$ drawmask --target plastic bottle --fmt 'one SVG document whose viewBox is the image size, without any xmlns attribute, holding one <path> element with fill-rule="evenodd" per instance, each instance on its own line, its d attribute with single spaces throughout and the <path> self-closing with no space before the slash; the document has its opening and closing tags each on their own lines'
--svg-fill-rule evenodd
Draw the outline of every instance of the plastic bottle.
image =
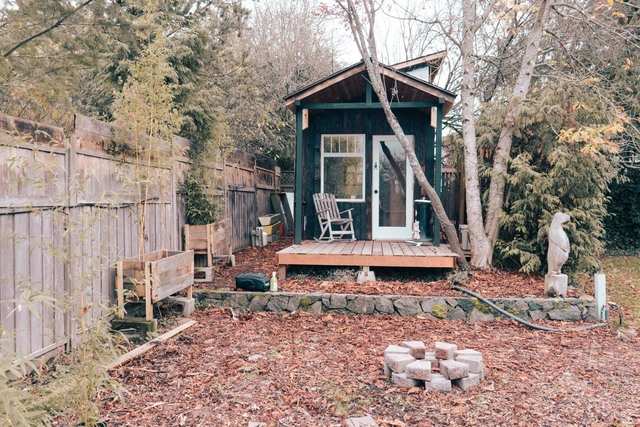
<svg viewBox="0 0 640 427">
<path fill-rule="evenodd" d="M 278 290 L 278 282 L 276 272 L 273 272 L 270 281 L 270 291 L 273 292 L 277 292 Z"/>
</svg>

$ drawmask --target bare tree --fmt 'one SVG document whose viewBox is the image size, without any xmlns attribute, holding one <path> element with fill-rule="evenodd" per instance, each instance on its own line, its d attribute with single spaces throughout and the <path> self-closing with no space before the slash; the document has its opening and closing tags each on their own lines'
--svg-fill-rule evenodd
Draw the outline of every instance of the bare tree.
<svg viewBox="0 0 640 427">
<path fill-rule="evenodd" d="M 518 74 L 508 105 L 494 157 L 488 203 L 487 216 L 485 226 L 487 236 L 490 242 L 490 248 L 488 256 L 489 264 L 498 233 L 499 222 L 502 211 L 508 164 L 516 121 L 520 113 L 522 104 L 526 97 L 529 90 L 534 69 L 539 50 L 545 23 L 552 0 L 540 0 L 535 21 L 526 41 L 526 46 Z M 467 3 L 473 3 L 468 0 Z"/>
<path fill-rule="evenodd" d="M 479 3 L 472 0 L 462 0 L 462 27 L 461 42 L 456 39 L 453 30 L 451 20 L 446 24 L 438 18 L 435 22 L 459 50 L 462 64 L 462 74 L 460 90 L 460 110 L 464 149 L 464 166 L 467 220 L 471 239 L 471 265 L 476 268 L 485 269 L 491 267 L 493 251 L 497 238 L 504 200 L 504 192 L 512 140 L 517 118 L 529 89 L 540 46 L 545 23 L 552 0 L 539 0 L 530 31 L 524 31 L 528 20 L 518 18 L 518 8 L 509 8 L 502 14 L 498 9 L 498 2 L 492 1 L 485 4 L 482 13 L 478 13 Z M 485 81 L 489 88 L 483 95 L 483 99 L 492 99 L 505 70 L 512 65 L 517 76 L 510 94 L 506 99 L 507 107 L 491 171 L 490 189 L 485 222 L 479 174 L 479 158 L 476 129 L 476 110 L 478 99 L 478 81 Z M 524 48 L 519 61 L 512 58 L 513 52 L 507 52 L 518 37 L 523 37 Z M 479 60 L 490 65 L 481 72 L 478 65 Z M 507 34 L 502 40 L 498 35 L 502 33 Z M 496 15 L 495 19 L 489 20 L 492 13 Z M 477 37 L 481 31 L 483 37 Z"/>
<path fill-rule="evenodd" d="M 454 225 L 449 219 L 441 201 L 435 189 L 429 182 L 417 158 L 414 148 L 404 132 L 391 108 L 387 95 L 385 86 L 381 76 L 381 66 L 378 59 L 378 50 L 374 33 L 377 8 L 374 0 L 362 0 L 360 9 L 356 7 L 354 0 L 336 0 L 344 15 L 351 29 L 356 44 L 366 67 L 372 87 L 379 99 L 388 123 L 404 150 L 415 177 L 423 192 L 431 201 L 435 215 L 438 219 L 451 247 L 459 256 L 460 266 L 466 270 L 467 264 Z M 364 16 L 365 22 L 361 16 L 361 12 Z"/>
<path fill-rule="evenodd" d="M 406 18 L 419 21 L 427 28 L 423 31 L 430 32 L 435 27 L 449 40 L 452 49 L 458 53 L 462 67 L 459 90 L 460 96 L 459 109 L 464 149 L 464 174 L 466 193 L 466 210 L 472 249 L 471 266 L 483 269 L 491 267 L 493 251 L 497 238 L 503 205 L 508 163 L 516 120 L 529 90 L 547 16 L 553 0 L 533 0 L 531 7 L 525 3 L 505 3 L 494 0 L 479 2 L 472 0 L 444 1 L 444 8 L 448 8 L 449 16 L 444 18 L 437 14 L 430 19 L 417 18 L 410 10 L 405 9 Z M 476 115 L 479 98 L 485 101 L 492 99 L 496 93 L 498 86 L 511 83 L 509 74 L 517 76 L 505 100 L 507 107 L 492 166 L 489 195 L 487 205 L 483 207 L 480 178 L 478 145 L 476 135 Z M 481 94 L 476 93 L 481 85 L 487 89 Z M 449 74 L 457 76 L 458 70 L 452 69 Z M 462 7 L 462 19 L 457 15 Z"/>
</svg>

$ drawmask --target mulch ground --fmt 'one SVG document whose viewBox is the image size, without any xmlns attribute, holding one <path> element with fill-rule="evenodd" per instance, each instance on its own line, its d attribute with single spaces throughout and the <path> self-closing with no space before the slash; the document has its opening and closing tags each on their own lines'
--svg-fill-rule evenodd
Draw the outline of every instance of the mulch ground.
<svg viewBox="0 0 640 427">
<path fill-rule="evenodd" d="M 451 289 L 450 281 L 446 279 L 447 271 L 399 269 L 374 269 L 378 280 L 374 283 L 362 284 L 355 283 L 355 270 L 316 268 L 317 269 L 290 268 L 287 279 L 279 282 L 279 288 L 283 291 L 311 293 L 311 292 L 369 294 L 386 294 L 428 296 L 463 296 L 460 292 Z M 464 286 L 488 298 L 513 297 L 544 297 L 544 279 L 540 277 L 500 271 L 474 272 L 470 281 Z M 256 272 L 263 273 L 269 277 L 277 269 L 276 252 L 292 244 L 291 240 L 284 240 L 262 248 L 248 248 L 236 253 L 236 267 L 220 267 L 213 278 L 215 287 L 234 288 L 235 276 L 243 272 Z M 571 289 L 568 296 L 575 296 L 575 291 Z M 207 284 L 199 287 L 209 287 Z"/>
<path fill-rule="evenodd" d="M 124 387 L 122 401 L 112 395 L 102 396 L 102 412 L 108 425 L 145 426 L 246 426 L 249 421 L 261 421 L 270 426 L 340 426 L 347 416 L 371 414 L 381 426 L 482 425 L 603 425 L 640 423 L 640 360 L 637 341 L 622 341 L 609 329 L 557 334 L 530 331 L 506 321 L 472 324 L 461 321 L 435 321 L 418 318 L 295 314 L 287 316 L 261 313 L 233 319 L 227 310 L 209 309 L 193 315 L 199 323 L 182 334 L 114 372 Z M 429 346 L 439 339 L 484 352 L 488 375 L 480 386 L 467 392 L 456 390 L 447 394 L 395 388 L 381 376 L 382 352 L 387 345 L 409 339 L 424 340 Z"/>
</svg>

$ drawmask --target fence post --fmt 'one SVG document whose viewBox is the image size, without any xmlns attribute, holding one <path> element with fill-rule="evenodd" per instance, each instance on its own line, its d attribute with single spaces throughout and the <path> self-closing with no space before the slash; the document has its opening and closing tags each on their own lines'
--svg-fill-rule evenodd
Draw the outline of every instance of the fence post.
<svg viewBox="0 0 640 427">
<path fill-rule="evenodd" d="M 174 250 L 183 250 L 180 226 L 178 218 L 177 205 L 177 192 L 178 190 L 176 180 L 176 173 L 177 157 L 174 149 L 175 145 L 172 141 L 171 156 L 171 213 L 172 217 L 171 226 L 173 230 L 174 236 L 172 244 Z"/>
<path fill-rule="evenodd" d="M 75 314 L 79 312 L 75 290 L 77 285 L 72 274 L 72 264 L 71 260 L 74 247 L 72 235 L 78 233 L 73 228 L 73 223 L 72 219 L 75 211 L 74 207 L 77 203 L 76 151 L 77 149 L 77 117 L 74 117 L 74 128 L 70 137 L 66 139 L 65 165 L 67 170 L 65 182 L 65 190 L 66 196 L 65 205 L 64 225 L 65 231 L 64 236 L 66 249 L 63 262 L 64 272 L 64 294 L 70 297 L 70 304 L 68 309 L 64 313 L 65 334 L 67 343 L 67 350 L 69 350 L 77 344 L 77 340 Z"/>
</svg>

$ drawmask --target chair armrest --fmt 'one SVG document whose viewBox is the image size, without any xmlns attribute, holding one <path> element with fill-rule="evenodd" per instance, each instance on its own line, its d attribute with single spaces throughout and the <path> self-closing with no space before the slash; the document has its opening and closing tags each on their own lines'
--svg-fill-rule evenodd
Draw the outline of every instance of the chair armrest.
<svg viewBox="0 0 640 427">
<path fill-rule="evenodd" d="M 340 211 L 340 215 L 341 217 L 343 213 L 347 213 L 348 215 L 349 220 L 353 221 L 352 212 L 353 208 L 350 208 L 343 211 Z"/>
</svg>

